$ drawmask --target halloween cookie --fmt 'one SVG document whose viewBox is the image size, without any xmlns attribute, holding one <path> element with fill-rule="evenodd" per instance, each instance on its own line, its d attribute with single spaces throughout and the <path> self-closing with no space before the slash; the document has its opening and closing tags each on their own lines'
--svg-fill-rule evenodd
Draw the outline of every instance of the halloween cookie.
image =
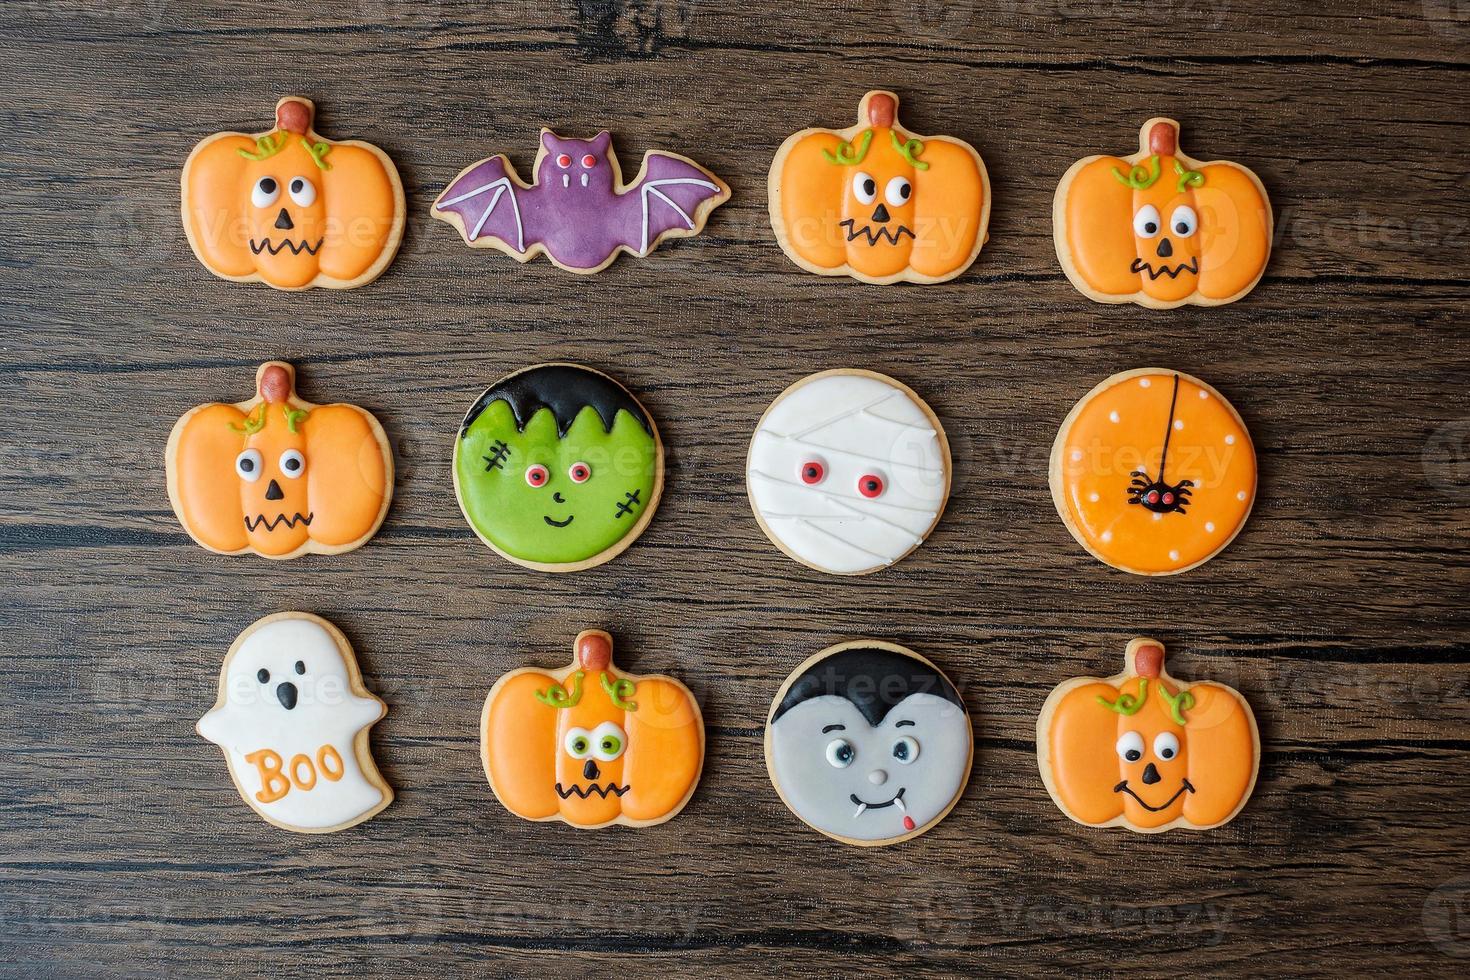
<svg viewBox="0 0 1470 980">
<path fill-rule="evenodd" d="M 1242 696 L 1230 687 L 1212 682 L 1187 683 L 1170 676 L 1164 668 L 1164 646 L 1153 639 L 1137 638 L 1127 645 L 1124 671 L 1106 679 L 1075 677 L 1057 686 L 1047 698 L 1037 722 L 1037 756 L 1043 782 L 1058 807 L 1073 821 L 1094 827 L 1122 826 L 1137 832 L 1152 833 L 1178 828 L 1203 831 L 1230 822 L 1243 807 L 1254 789 L 1260 758 L 1259 735 L 1252 711 Z"/>
<path fill-rule="evenodd" d="M 643 258 L 667 238 L 688 237 L 699 234 L 712 211 L 729 199 L 730 190 L 722 180 L 686 157 L 658 150 L 646 152 L 640 172 L 630 184 L 624 184 L 608 131 L 589 139 L 568 139 L 542 128 L 532 184 L 523 181 L 504 154 L 479 161 L 462 170 L 433 204 L 430 215 L 454 226 L 469 246 L 494 248 L 524 263 L 544 253 L 554 265 L 574 273 L 593 274 L 609 266 L 622 251 Z"/>
<path fill-rule="evenodd" d="M 764 737 L 768 772 L 782 801 L 799 819 L 827 836 L 857 846 L 884 846 L 923 834 L 944 818 L 960 799 L 970 774 L 973 746 L 971 723 L 958 691 L 937 667 L 909 649 L 890 643 L 862 639 L 829 647 L 802 663 L 777 691 Z"/>
<path fill-rule="evenodd" d="M 701 774 L 704 752 L 704 730 L 701 712 L 693 694 L 681 682 L 665 676 L 628 674 L 613 666 L 611 636 L 601 630 L 585 630 L 574 639 L 574 662 L 563 669 L 522 668 L 501 676 L 486 698 L 481 720 L 481 754 L 486 776 L 496 797 L 511 813 L 531 821 L 560 820 L 584 830 L 613 825 L 650 826 L 676 817 L 692 796 Z"/>
<path fill-rule="evenodd" d="M 869 283 L 937 283 L 961 275 L 975 260 L 986 240 L 991 197 L 986 167 L 972 145 L 948 136 L 916 136 L 897 122 L 898 97 L 890 91 L 870 91 L 860 100 L 857 124 L 844 130 L 806 129 L 787 137 L 773 160 L 768 176 L 768 198 L 771 221 L 778 243 L 789 258 L 803 269 L 821 275 L 847 275 Z"/>
<path fill-rule="evenodd" d="M 1178 150 L 1179 123 L 1168 118 L 1153 118 L 1140 130 L 1139 151 L 1127 157 L 1091 156 L 1078 161 L 1064 175 L 1055 193 L 1053 215 L 1054 242 L 1059 261 L 1072 284 L 1088 298 L 1100 303 L 1133 303 L 1154 308 L 1171 308 L 1186 304 L 1210 306 L 1234 302 L 1251 291 L 1264 273 L 1270 254 L 1273 216 L 1264 186 L 1251 170 L 1230 161 L 1200 162 Z"/>
<path fill-rule="evenodd" d="M 818 571 L 859 576 L 879 570 L 901 559 L 925 540 L 944 510 L 950 487 L 951 459 L 945 434 L 932 410 L 910 388 L 884 375 L 862 370 L 842 369 L 817 373 L 793 384 L 766 409 L 753 434 L 747 460 L 747 488 L 754 514 L 769 539 L 788 556 Z"/>
<path fill-rule="evenodd" d="M 379 773 L 369 750 L 369 728 L 386 714 L 386 705 L 366 690 L 350 644 L 340 630 L 319 616 L 287 611 L 257 620 L 236 638 L 222 664 L 216 705 L 196 724 L 197 733 L 223 750 L 232 779 L 244 800 L 265 820 L 285 829 L 305 833 L 327 833 L 351 827 L 374 816 L 391 802 L 394 794 Z"/>
<path fill-rule="evenodd" d="M 511 562 L 542 571 L 561 572 L 581 570 L 606 562 L 625 550 L 646 528 L 659 502 L 663 481 L 663 447 L 654 421 L 640 403 L 616 381 L 592 369 L 572 364 L 543 364 L 505 377 L 486 390 L 468 411 L 455 442 L 452 471 L 457 498 L 467 521 L 483 542 Z"/>
<path fill-rule="evenodd" d="M 1054 504 L 1072 536 L 1094 557 L 1122 571 L 1145 575 L 1169 575 L 1193 569 L 1219 553 L 1241 530 L 1252 508 L 1256 490 L 1256 461 L 1251 439 L 1240 416 L 1223 396 L 1204 382 L 1180 372 L 1149 368 L 1120 372 L 1101 383 L 1076 404 L 1061 425 L 1051 453 L 1049 479 Z"/>
<path fill-rule="evenodd" d="M 395 165 L 381 149 L 364 141 L 327 141 L 313 130 L 314 103 L 302 97 L 286 97 L 277 102 L 275 129 L 258 134 L 219 132 L 201 141 L 189 155 L 182 173 L 182 215 L 185 232 L 196 257 L 216 276 L 240 282 L 262 281 L 278 289 L 295 290 L 311 287 L 352 288 L 375 280 L 393 260 L 401 242 L 406 214 L 404 191 Z"/>
<path fill-rule="evenodd" d="M 215 553 L 234 554 L 250 551 L 269 558 L 286 559 L 309 553 L 335 554 L 356 549 L 375 534 L 387 513 L 394 486 L 393 460 L 385 432 L 371 413 L 351 404 L 316 405 L 299 398 L 294 391 L 294 369 L 288 364 L 270 361 L 256 371 L 256 397 L 235 404 L 211 403 L 189 410 L 173 427 L 166 449 L 167 490 L 174 511 L 186 531 L 199 544 Z"/>
</svg>

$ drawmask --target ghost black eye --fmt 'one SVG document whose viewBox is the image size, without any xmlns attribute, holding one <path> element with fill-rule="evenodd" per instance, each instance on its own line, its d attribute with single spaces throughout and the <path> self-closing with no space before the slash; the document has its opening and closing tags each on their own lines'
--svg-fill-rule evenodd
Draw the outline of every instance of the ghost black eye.
<svg viewBox="0 0 1470 980">
<path fill-rule="evenodd" d="M 303 675 L 305 672 L 305 666 L 304 661 L 300 660 L 296 661 L 294 666 L 295 672 L 299 675 Z"/>
<path fill-rule="evenodd" d="M 269 682 L 271 676 L 269 671 L 264 668 L 258 669 L 257 676 L 259 683 L 264 684 Z"/>
</svg>

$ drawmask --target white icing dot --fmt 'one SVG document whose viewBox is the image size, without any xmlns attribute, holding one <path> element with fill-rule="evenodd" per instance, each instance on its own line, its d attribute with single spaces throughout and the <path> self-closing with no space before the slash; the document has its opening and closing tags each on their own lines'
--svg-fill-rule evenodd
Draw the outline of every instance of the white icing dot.
<svg viewBox="0 0 1470 980">
<path fill-rule="evenodd" d="M 1175 550 L 1171 550 L 1168 554 L 1169 559 L 1174 562 L 1178 562 L 1180 559 L 1179 551 Z"/>
<path fill-rule="evenodd" d="M 1100 495 L 1096 492 L 1090 493 L 1088 498 L 1090 502 L 1098 502 L 1100 499 Z"/>
<path fill-rule="evenodd" d="M 1236 496 L 1238 501 L 1245 501 L 1247 497 L 1246 491 L 1239 491 Z"/>
<path fill-rule="evenodd" d="M 1203 400 L 1209 398 L 1208 392 L 1202 389 L 1199 392 L 1199 397 Z"/>
<path fill-rule="evenodd" d="M 1100 537 L 1103 542 L 1110 542 L 1113 536 L 1111 530 L 1106 530 L 1108 531 L 1103 531 Z"/>
<path fill-rule="evenodd" d="M 1175 431 L 1182 430 L 1184 426 L 1182 420 L 1176 419 L 1173 424 Z"/>
<path fill-rule="evenodd" d="M 1231 435 L 1226 435 L 1224 440 L 1227 445 L 1233 445 L 1235 442 L 1235 438 L 1233 434 Z"/>
<path fill-rule="evenodd" d="M 1159 521 L 1163 519 L 1163 514 L 1156 512 L 1153 514 L 1153 518 L 1155 521 Z"/>
<path fill-rule="evenodd" d="M 1073 449 L 1071 456 L 1072 461 L 1082 461 L 1084 453 L 1079 449 Z"/>
<path fill-rule="evenodd" d="M 1205 526 L 1206 532 L 1213 533 L 1215 529 L 1215 524 L 1212 522 L 1206 522 Z"/>
<path fill-rule="evenodd" d="M 1140 387 L 1147 388 L 1151 386 L 1151 380 L 1145 377 L 1140 379 L 1139 381 Z"/>
<path fill-rule="evenodd" d="M 1118 412 L 1115 410 L 1110 413 L 1109 418 L 1111 422 L 1116 424 L 1120 421 L 1120 417 Z"/>
</svg>

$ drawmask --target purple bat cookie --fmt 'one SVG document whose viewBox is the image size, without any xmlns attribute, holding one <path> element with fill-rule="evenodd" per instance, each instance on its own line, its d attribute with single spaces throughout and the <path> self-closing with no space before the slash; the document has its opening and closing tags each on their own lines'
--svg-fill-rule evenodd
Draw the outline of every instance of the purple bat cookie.
<svg viewBox="0 0 1470 980">
<path fill-rule="evenodd" d="M 713 209 L 728 200 L 731 191 L 719 178 L 681 155 L 651 150 L 644 157 L 642 169 L 631 184 L 624 185 L 608 131 L 588 140 L 564 139 L 543 128 L 534 184 L 525 184 L 504 155 L 498 155 L 472 165 L 461 172 L 435 202 L 430 214 L 457 227 L 468 245 L 500 249 L 523 263 L 544 251 L 556 266 L 578 273 L 596 273 L 611 263 L 621 249 L 645 257 L 665 238 L 697 235 Z"/>
</svg>

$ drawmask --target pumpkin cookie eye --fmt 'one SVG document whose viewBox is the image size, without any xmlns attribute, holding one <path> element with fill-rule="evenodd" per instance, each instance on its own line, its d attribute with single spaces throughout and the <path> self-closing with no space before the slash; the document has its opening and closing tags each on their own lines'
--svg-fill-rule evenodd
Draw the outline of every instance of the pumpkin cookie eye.
<svg viewBox="0 0 1470 980">
<path fill-rule="evenodd" d="M 575 483 L 580 484 L 587 482 L 592 475 L 590 467 L 587 463 L 579 461 L 572 464 L 568 471 L 569 478 Z"/>
<path fill-rule="evenodd" d="M 544 465 L 536 464 L 527 468 L 525 475 L 526 482 L 531 486 L 537 488 L 545 486 L 549 479 L 549 471 Z"/>
<path fill-rule="evenodd" d="M 866 498 L 873 499 L 882 495 L 886 486 L 882 477 L 876 474 L 865 474 L 859 478 L 857 486 L 859 493 Z"/>
<path fill-rule="evenodd" d="M 620 726 L 612 722 L 603 722 L 596 727 L 591 734 L 592 742 L 592 753 L 598 761 L 611 762 L 620 757 L 627 744 L 627 735 Z"/>
<path fill-rule="evenodd" d="M 1174 209 L 1171 216 L 1170 223 L 1171 230 L 1180 237 L 1187 238 L 1194 234 L 1198 226 L 1198 218 L 1194 209 L 1187 205 L 1180 205 Z"/>
<path fill-rule="evenodd" d="M 891 179 L 888 183 L 885 190 L 885 196 L 888 204 L 895 207 L 901 206 L 909 202 L 912 191 L 911 182 L 906 178 L 899 176 Z"/>
<path fill-rule="evenodd" d="M 305 457 L 299 450 L 289 449 L 282 453 L 279 459 L 279 468 L 286 477 L 293 479 L 299 478 L 304 472 L 305 464 Z"/>
<path fill-rule="evenodd" d="M 1127 762 L 1137 762 L 1143 757 L 1145 747 L 1142 737 L 1138 732 L 1130 731 L 1120 736 L 1115 747 L 1120 758 Z"/>
<path fill-rule="evenodd" d="M 557 155 L 556 162 L 561 169 L 566 169 L 570 167 L 572 163 L 571 155 L 564 153 Z"/>
<path fill-rule="evenodd" d="M 802 482 L 807 485 L 819 485 L 826 477 L 826 465 L 821 459 L 811 459 L 803 464 L 799 473 Z"/>
<path fill-rule="evenodd" d="M 565 736 L 564 745 L 566 752 L 574 758 L 581 759 L 587 757 L 592 750 L 593 742 L 591 734 L 584 728 L 577 727 L 569 730 Z"/>
<path fill-rule="evenodd" d="M 874 178 L 865 172 L 859 171 L 853 176 L 852 185 L 854 194 L 861 203 L 870 204 L 876 199 L 878 186 Z"/>
<path fill-rule="evenodd" d="M 251 203 L 258 208 L 263 208 L 271 206 L 280 198 L 280 187 L 278 181 L 271 177 L 266 176 L 259 179 L 253 186 L 251 192 Z"/>
<path fill-rule="evenodd" d="M 832 767 L 840 769 L 849 767 L 855 759 L 855 751 L 853 747 L 847 740 L 838 738 L 830 742 L 826 748 L 825 753 L 827 760 Z"/>
<path fill-rule="evenodd" d="M 1176 757 L 1179 750 L 1179 740 L 1175 734 L 1169 732 L 1159 733 L 1154 740 L 1153 745 L 1154 754 L 1161 759 L 1167 761 Z"/>
<path fill-rule="evenodd" d="M 1152 205 L 1145 205 L 1136 212 L 1133 223 L 1135 234 L 1143 238 L 1153 238 L 1159 233 L 1161 226 L 1161 217 L 1156 207 Z"/>
<path fill-rule="evenodd" d="M 259 479 L 262 471 L 263 459 L 262 455 L 257 449 L 246 449 L 237 456 L 235 462 L 235 469 L 237 474 L 242 480 L 252 483 Z"/>
<path fill-rule="evenodd" d="M 291 179 L 288 186 L 288 192 L 293 202 L 302 207 L 309 207 L 315 202 L 317 194 L 314 184 L 305 177 L 298 176 Z"/>
<path fill-rule="evenodd" d="M 895 741 L 891 751 L 893 758 L 902 764 L 907 765 L 915 761 L 919 755 L 919 744 L 915 738 L 904 736 Z"/>
</svg>

